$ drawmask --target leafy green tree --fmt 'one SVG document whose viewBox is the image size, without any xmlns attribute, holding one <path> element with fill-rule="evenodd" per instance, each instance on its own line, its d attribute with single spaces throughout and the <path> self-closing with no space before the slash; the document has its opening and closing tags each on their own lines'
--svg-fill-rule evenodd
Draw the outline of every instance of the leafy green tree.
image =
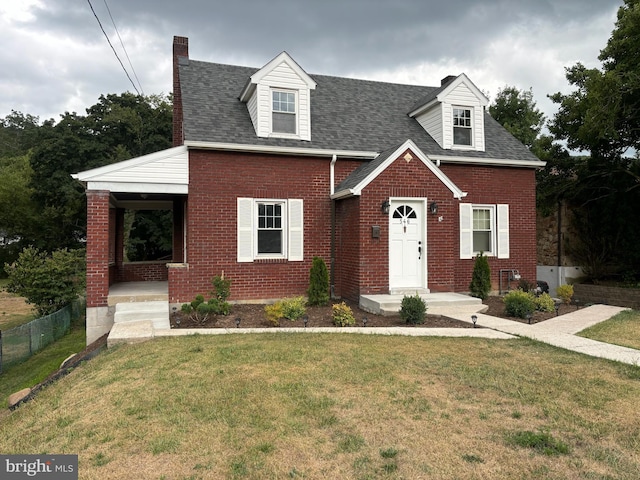
<svg viewBox="0 0 640 480">
<path fill-rule="evenodd" d="M 640 254 L 636 240 L 640 235 L 640 223 L 635 220 L 640 209 L 640 160 L 637 155 L 640 144 L 640 65 L 637 60 L 640 52 L 640 1 L 626 0 L 619 9 L 616 27 L 599 57 L 603 64 L 602 69 L 588 68 L 579 63 L 567 69 L 566 76 L 574 91 L 565 95 L 557 93 L 549 97 L 558 105 L 558 111 L 550 123 L 550 131 L 559 139 L 565 140 L 569 148 L 589 153 L 588 157 L 577 163 L 572 173 L 575 179 L 572 186 L 565 191 L 565 196 L 574 207 L 574 224 L 581 240 L 573 249 L 574 255 L 580 258 L 595 278 L 606 275 L 610 269 L 624 269 L 638 272 L 640 268 Z"/>
<path fill-rule="evenodd" d="M 543 113 L 537 108 L 533 96 L 532 88 L 527 91 L 520 90 L 513 86 L 506 86 L 498 91 L 494 103 L 490 105 L 489 110 L 491 116 L 510 132 L 515 137 L 530 149 L 532 147 L 540 132 L 545 120 Z"/>
<path fill-rule="evenodd" d="M 15 263 L 4 265 L 9 277 L 8 291 L 24 296 L 29 304 L 33 304 L 40 315 L 46 315 L 54 312 L 67 305 L 77 298 L 84 289 L 85 275 L 85 250 L 56 250 L 50 255 L 35 248 L 29 247 L 22 251 Z"/>
</svg>

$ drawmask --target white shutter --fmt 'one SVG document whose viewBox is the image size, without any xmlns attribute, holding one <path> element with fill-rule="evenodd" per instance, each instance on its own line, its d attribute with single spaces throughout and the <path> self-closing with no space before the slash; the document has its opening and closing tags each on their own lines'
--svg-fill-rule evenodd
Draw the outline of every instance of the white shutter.
<svg viewBox="0 0 640 480">
<path fill-rule="evenodd" d="M 497 204 L 497 258 L 509 258 L 510 253 L 509 244 L 509 204 Z"/>
<path fill-rule="evenodd" d="M 303 199 L 288 199 L 288 261 L 303 261 L 303 238 L 304 234 L 303 211 Z"/>
<path fill-rule="evenodd" d="M 237 198 L 237 262 L 253 262 L 253 198 Z"/>
<path fill-rule="evenodd" d="M 460 259 L 471 259 L 473 256 L 473 228 L 472 204 L 462 203 L 459 206 L 460 234 Z"/>
</svg>

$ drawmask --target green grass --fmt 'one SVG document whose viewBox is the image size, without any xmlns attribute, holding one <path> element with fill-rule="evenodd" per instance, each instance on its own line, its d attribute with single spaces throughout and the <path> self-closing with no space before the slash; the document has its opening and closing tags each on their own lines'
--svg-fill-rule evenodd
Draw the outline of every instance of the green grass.
<svg viewBox="0 0 640 480">
<path fill-rule="evenodd" d="M 86 345 L 85 325 L 79 322 L 73 325 L 69 333 L 62 338 L 39 351 L 24 362 L 4 369 L 0 377 L 0 400 L 2 406 L 5 406 L 9 395 L 25 388 L 30 388 L 36 385 L 58 369 L 63 361 L 72 354 L 82 351 Z"/>
<path fill-rule="evenodd" d="M 260 479 L 269 478 L 354 478 L 559 479 L 567 478 L 636 480 L 640 465 L 640 418 L 637 414 L 637 400 L 640 396 L 640 368 L 585 356 L 524 339 L 492 340 L 465 338 L 430 338 L 342 334 L 269 334 L 207 335 L 158 339 L 141 344 L 120 346 L 103 352 L 39 394 L 36 400 L 5 416 L 0 423 L 0 451 L 7 454 L 52 451 L 79 455 L 80 479 L 124 478 L 167 478 Z"/>
<path fill-rule="evenodd" d="M 617 345 L 624 346 L 636 349 L 640 349 L 640 311 L 634 310 L 626 310 L 606 321 L 595 325 L 579 333 L 578 335 L 587 338 Z"/>
</svg>

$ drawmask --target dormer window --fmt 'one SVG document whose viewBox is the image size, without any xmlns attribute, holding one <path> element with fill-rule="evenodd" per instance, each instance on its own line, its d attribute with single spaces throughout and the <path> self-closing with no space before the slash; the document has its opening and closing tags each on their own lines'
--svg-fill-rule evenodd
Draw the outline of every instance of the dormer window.
<svg viewBox="0 0 640 480">
<path fill-rule="evenodd" d="M 472 146 L 472 110 L 467 108 L 453 107 L 453 141 L 454 145 L 467 146 Z"/>
<path fill-rule="evenodd" d="M 295 93 L 291 92 L 273 90 L 272 93 L 272 130 L 274 133 L 297 134 L 296 107 L 296 97 Z"/>
</svg>

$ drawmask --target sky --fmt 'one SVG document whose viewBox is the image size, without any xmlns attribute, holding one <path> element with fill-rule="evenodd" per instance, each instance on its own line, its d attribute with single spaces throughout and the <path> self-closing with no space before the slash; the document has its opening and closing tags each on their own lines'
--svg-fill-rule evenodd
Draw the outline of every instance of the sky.
<svg viewBox="0 0 640 480">
<path fill-rule="evenodd" d="M 287 51 L 307 73 L 432 86 L 439 86 L 443 77 L 465 73 L 492 101 L 500 89 L 512 85 L 523 91 L 531 88 L 538 107 L 550 119 L 557 107 L 546 98 L 549 93 L 572 91 L 565 78 L 565 68 L 580 62 L 589 67 L 601 67 L 597 58 L 615 26 L 616 13 L 623 0 L 196 0 L 1 0 L 0 9 L 0 119 L 15 111 L 57 121 L 66 111 L 82 114 L 104 94 L 140 91 L 146 95 L 171 93 L 172 36 L 188 36 L 191 59 L 260 68 L 282 51 Z M 96 16 L 107 34 L 120 61 L 105 38 Z"/>
</svg>

